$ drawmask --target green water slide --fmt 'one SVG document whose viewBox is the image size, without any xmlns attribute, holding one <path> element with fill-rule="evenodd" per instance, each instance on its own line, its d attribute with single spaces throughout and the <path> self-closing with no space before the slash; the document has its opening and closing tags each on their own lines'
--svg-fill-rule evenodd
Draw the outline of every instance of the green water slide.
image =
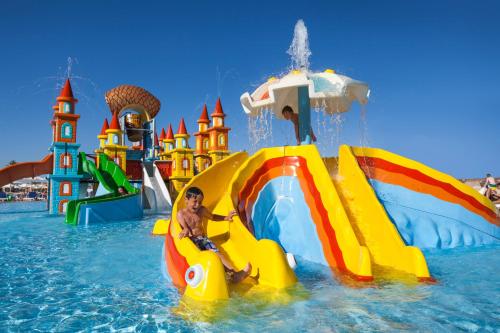
<svg viewBox="0 0 500 333">
<path fill-rule="evenodd" d="M 78 224 L 78 218 L 80 211 L 80 207 L 84 205 L 98 207 L 100 204 L 113 201 L 129 200 L 131 196 L 139 196 L 140 190 L 135 188 L 130 184 L 121 168 L 107 157 L 104 153 L 99 155 L 99 169 L 92 160 L 88 159 L 84 152 L 80 152 L 79 165 L 79 174 L 85 173 L 97 180 L 110 193 L 103 195 L 90 198 L 86 198 L 69 201 L 66 210 L 66 223 L 69 224 L 74 225 Z M 129 194 L 127 195 L 118 195 L 118 188 L 119 186 L 123 186 Z"/>
</svg>

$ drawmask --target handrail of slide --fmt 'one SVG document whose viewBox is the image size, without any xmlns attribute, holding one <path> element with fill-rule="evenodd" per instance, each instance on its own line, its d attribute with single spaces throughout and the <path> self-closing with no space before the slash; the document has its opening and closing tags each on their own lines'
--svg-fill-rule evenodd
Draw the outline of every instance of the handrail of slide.
<svg viewBox="0 0 500 333">
<path fill-rule="evenodd" d="M 98 169 L 93 162 L 87 159 L 85 153 L 81 152 L 80 154 L 81 162 L 81 171 L 87 173 L 98 180 L 108 190 L 113 192 L 111 193 L 91 198 L 86 198 L 75 200 L 68 202 L 66 213 L 66 224 L 76 225 L 81 205 L 108 201 L 119 200 L 129 197 L 133 195 L 138 195 L 141 191 L 131 186 L 121 168 L 112 161 L 108 159 L 106 155 L 100 154 L 99 158 L 100 164 Z M 123 186 L 129 194 L 128 195 L 120 196 L 117 191 L 119 186 Z"/>
<path fill-rule="evenodd" d="M 1 169 L 0 170 L 0 187 L 8 184 L 20 179 L 24 178 L 35 177 L 41 175 L 47 174 L 51 174 L 53 170 L 53 154 L 51 153 L 43 158 L 42 160 L 34 162 L 23 162 L 14 164 Z"/>
</svg>

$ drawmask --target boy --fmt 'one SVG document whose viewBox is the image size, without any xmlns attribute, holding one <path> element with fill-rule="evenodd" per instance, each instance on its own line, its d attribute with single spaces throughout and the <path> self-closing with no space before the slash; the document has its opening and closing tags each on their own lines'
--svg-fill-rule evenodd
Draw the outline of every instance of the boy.
<svg viewBox="0 0 500 333">
<path fill-rule="evenodd" d="M 202 205 L 203 197 L 203 193 L 198 187 L 191 187 L 186 191 L 185 200 L 185 208 L 181 209 L 177 214 L 177 218 L 183 230 L 179 233 L 179 239 L 188 236 L 200 250 L 208 250 L 212 251 L 218 255 L 226 269 L 232 273 L 231 281 L 236 283 L 241 281 L 251 273 L 251 265 L 249 262 L 244 269 L 236 273 L 234 268 L 224 255 L 219 252 L 215 245 L 205 234 L 202 223 L 204 218 L 215 221 L 232 221 L 232 217 L 237 214 L 235 210 L 230 211 L 227 216 L 216 215 L 209 212 L 207 208 Z"/>
<path fill-rule="evenodd" d="M 296 138 L 297 145 L 301 144 L 300 136 L 299 135 L 299 127 L 298 114 L 294 113 L 292 108 L 288 105 L 283 108 L 282 113 L 283 117 L 287 120 L 291 120 L 294 125 L 295 134 Z M 311 128 L 310 131 L 311 140 L 314 142 L 318 141 L 317 140 Z"/>
</svg>

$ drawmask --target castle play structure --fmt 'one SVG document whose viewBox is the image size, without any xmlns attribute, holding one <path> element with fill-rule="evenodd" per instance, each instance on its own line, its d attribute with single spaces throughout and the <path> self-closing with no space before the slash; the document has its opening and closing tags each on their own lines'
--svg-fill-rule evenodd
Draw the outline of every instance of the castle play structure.
<svg viewBox="0 0 500 333">
<path fill-rule="evenodd" d="M 198 122 L 198 131 L 194 135 L 196 139 L 195 149 L 191 148 L 189 142 L 190 137 L 184 119 L 180 119 L 178 131 L 174 134 L 170 123 L 167 132 L 162 127 L 160 138 L 156 132 L 155 117 L 160 110 L 160 101 L 145 89 L 130 85 L 121 85 L 107 92 L 105 97 L 112 113 L 111 122 L 105 119 L 101 131 L 97 136 L 100 144 L 93 154 L 86 154 L 78 151 L 80 146 L 77 142 L 77 126 L 80 115 L 75 113 L 78 100 L 74 97 L 69 78 L 67 79 L 53 108 L 51 153 L 39 162 L 20 163 L 0 170 L 0 183 L 9 183 L 17 179 L 45 174 L 49 175 L 48 211 L 52 214 L 66 214 L 66 223 L 73 224 L 98 222 L 136 218 L 142 216 L 143 210 L 164 211 L 172 206 L 171 200 L 195 174 L 201 172 L 213 164 L 229 156 L 228 128 L 224 124 L 225 114 L 219 97 L 210 118 L 205 104 Z M 118 187 L 124 187 L 128 194 L 122 196 L 118 191 Z M 133 144 L 129 147 L 125 144 L 126 138 Z"/>
</svg>

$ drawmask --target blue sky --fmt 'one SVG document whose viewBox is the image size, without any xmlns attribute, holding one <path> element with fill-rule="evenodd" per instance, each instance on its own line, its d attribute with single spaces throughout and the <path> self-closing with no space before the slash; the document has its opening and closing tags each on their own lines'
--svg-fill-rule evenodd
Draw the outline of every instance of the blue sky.
<svg viewBox="0 0 500 333">
<path fill-rule="evenodd" d="M 176 130 L 181 115 L 185 116 L 188 129 L 192 134 L 203 103 L 207 102 L 211 112 L 219 94 L 226 114 L 226 124 L 231 127 L 230 145 L 233 150 L 249 149 L 247 120 L 239 103 L 239 96 L 246 91 L 251 91 L 271 75 L 284 72 L 290 65 L 290 57 L 286 52 L 291 42 L 296 21 L 302 18 L 308 29 L 312 55 L 310 59 L 312 70 L 334 69 L 339 73 L 368 83 L 372 91 L 366 110 L 366 124 L 361 119 L 361 109 L 356 105 L 344 118 L 339 138 L 320 138 L 323 150 L 332 155 L 338 142 L 354 145 L 364 143 L 406 156 L 457 177 L 481 177 L 490 172 L 500 176 L 498 118 L 500 107 L 499 88 L 500 66 L 499 21 L 500 3 L 495 1 L 370 1 L 198 2 L 183 1 L 173 4 L 163 1 L 1 1 L 0 6 L 0 130 L 3 138 L 0 159 L 1 167 L 11 160 L 22 161 L 38 160 L 46 155 L 51 139 L 50 120 L 54 103 L 67 70 L 67 59 L 71 56 L 74 93 L 79 100 L 77 111 L 80 115 L 78 138 L 84 152 L 93 150 L 99 144 L 96 137 L 104 118 L 111 116 L 103 98 L 106 91 L 123 83 L 143 86 L 163 102 L 157 124 L 166 127 L 170 121 Z M 274 121 L 273 126 L 274 144 L 291 143 L 292 124 Z"/>
</svg>

